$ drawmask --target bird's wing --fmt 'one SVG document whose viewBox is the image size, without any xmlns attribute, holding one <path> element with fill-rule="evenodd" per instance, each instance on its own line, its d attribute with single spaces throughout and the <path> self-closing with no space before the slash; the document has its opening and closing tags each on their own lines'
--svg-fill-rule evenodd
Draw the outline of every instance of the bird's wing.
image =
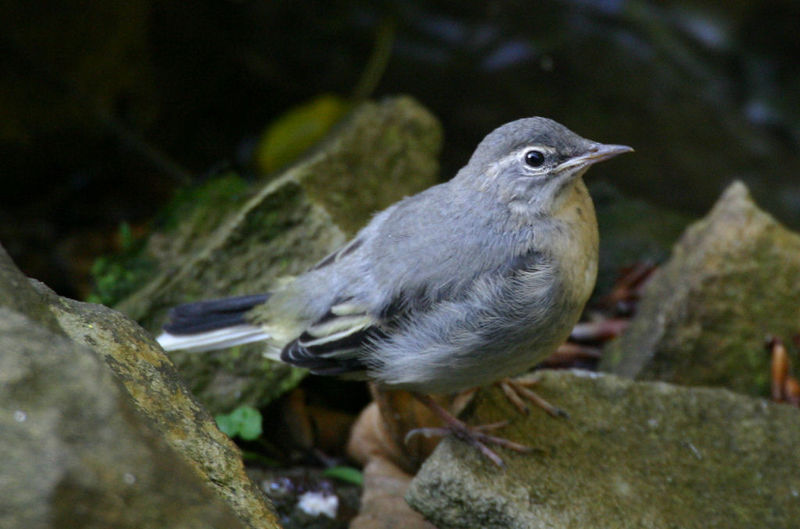
<svg viewBox="0 0 800 529">
<path fill-rule="evenodd" d="M 369 314 L 366 307 L 351 300 L 346 300 L 332 306 L 326 314 L 306 327 L 299 337 L 287 344 L 282 351 L 280 360 L 294 365 L 310 369 L 314 374 L 329 375 L 356 374 L 368 369 L 361 353 L 373 343 L 385 336 L 376 317 Z"/>
<path fill-rule="evenodd" d="M 426 313 L 438 303 L 468 295 L 473 282 L 485 272 L 505 267 L 508 263 L 494 247 L 497 241 L 481 234 L 483 230 L 453 222 L 453 216 L 466 215 L 482 218 L 491 212 L 476 212 L 470 201 L 456 200 L 444 183 L 404 200 L 381 213 L 349 244 L 324 259 L 310 271 L 311 275 L 299 277 L 295 286 L 302 291 L 299 296 L 289 296 L 291 308 L 298 298 L 311 299 L 307 304 L 314 305 L 321 301 L 320 296 L 335 292 L 336 296 L 325 300 L 310 322 L 305 322 L 301 332 L 283 348 L 281 359 L 288 363 L 308 368 L 316 374 L 343 374 L 371 369 L 368 352 L 385 339 L 412 314 Z"/>
</svg>

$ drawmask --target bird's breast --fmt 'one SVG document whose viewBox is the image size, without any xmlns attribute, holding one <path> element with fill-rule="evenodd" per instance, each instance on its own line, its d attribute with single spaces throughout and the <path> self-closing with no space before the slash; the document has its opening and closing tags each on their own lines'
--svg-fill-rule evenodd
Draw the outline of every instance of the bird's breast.
<svg viewBox="0 0 800 529">
<path fill-rule="evenodd" d="M 554 213 L 555 229 L 551 239 L 553 256 L 554 256 L 564 295 L 581 310 L 594 289 L 597 274 L 599 238 L 597 222 L 593 203 L 582 180 L 578 180 L 570 195 L 559 210 Z"/>
</svg>

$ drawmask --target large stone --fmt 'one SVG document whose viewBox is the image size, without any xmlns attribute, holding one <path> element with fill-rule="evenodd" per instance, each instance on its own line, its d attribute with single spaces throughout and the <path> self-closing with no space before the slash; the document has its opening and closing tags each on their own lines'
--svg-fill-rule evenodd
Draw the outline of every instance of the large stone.
<svg viewBox="0 0 800 529">
<path fill-rule="evenodd" d="M 769 381 L 769 357 L 764 350 L 765 336 L 774 335 L 788 338 L 800 330 L 800 235 L 788 230 L 754 204 L 744 184 L 736 183 L 728 188 L 707 217 L 691 226 L 676 245 L 671 260 L 656 272 L 646 287 L 636 315 L 630 326 L 617 342 L 607 348 L 600 368 L 620 375 L 640 379 L 657 379 L 679 384 L 723 386 L 753 395 L 766 395 Z"/>
<path fill-rule="evenodd" d="M 434 183 L 438 168 L 437 156 L 441 142 L 441 129 L 434 116 L 409 97 L 400 97 L 361 105 L 313 153 L 258 190 L 242 204 L 234 201 L 220 205 L 209 204 L 192 214 L 171 233 L 153 235 L 147 251 L 160 270 L 148 284 L 116 306 L 156 334 L 169 308 L 184 301 L 265 292 L 280 278 L 301 273 L 342 244 L 375 212 Z M 201 355 L 176 353 L 171 357 L 199 399 L 214 412 L 226 412 L 242 403 L 261 407 L 297 384 L 306 371 L 263 359 L 259 344 Z"/>
<path fill-rule="evenodd" d="M 0 307 L 0 435 L 0 526 L 9 529 L 32 529 L 56 527 L 107 528 L 147 528 L 244 527 L 221 501 L 169 447 L 137 415 L 124 392 L 114 380 L 100 358 L 87 348 L 73 342 L 19 313 Z"/>
<path fill-rule="evenodd" d="M 232 441 L 219 431 L 210 415 L 194 399 L 177 376 L 173 366 L 149 334 L 125 316 L 108 308 L 59 298 L 42 284 L 26 280 L 0 247 L 0 291 L 10 294 L 0 299 L 0 410 L 0 485 L 0 527 L 69 527 L 225 527 L 274 528 L 278 524 L 259 490 L 245 475 L 240 455 Z M 40 314 L 46 325 L 33 318 Z"/>
<path fill-rule="evenodd" d="M 475 529 L 609 527 L 654 529 L 724 527 L 728 529 L 766 527 L 776 529 L 797 527 L 800 511 L 800 410 L 719 389 L 681 387 L 659 382 L 635 382 L 613 376 L 582 372 L 543 372 L 536 392 L 570 412 L 569 420 L 559 420 L 536 412 L 497 432 L 534 449 L 529 455 L 500 450 L 507 468 L 497 468 L 472 447 L 451 438 L 445 439 L 416 475 L 407 494 L 408 502 L 439 527 Z M 498 389 L 483 395 L 469 422 L 477 424 L 498 421 L 515 413 Z"/>
</svg>

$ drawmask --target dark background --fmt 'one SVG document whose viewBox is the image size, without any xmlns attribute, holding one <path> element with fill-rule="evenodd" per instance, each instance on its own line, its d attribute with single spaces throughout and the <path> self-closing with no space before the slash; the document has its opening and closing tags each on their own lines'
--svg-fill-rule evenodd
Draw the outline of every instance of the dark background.
<svg viewBox="0 0 800 529">
<path fill-rule="evenodd" d="M 633 145 L 638 153 L 594 170 L 592 177 L 611 181 L 628 194 L 684 212 L 702 215 L 730 180 L 744 179 L 762 206 L 793 227 L 800 227 L 800 38 L 800 1 L 663 2 L 623 0 L 508 2 L 361 2 L 159 1 L 137 0 L 93 2 L 47 0 L 6 6 L 0 12 L 0 241 L 24 271 L 65 295 L 84 298 L 91 287 L 89 268 L 96 257 L 116 249 L 120 223 L 129 222 L 135 235 L 147 231 L 148 221 L 181 185 L 231 169 L 256 179 L 252 149 L 267 126 L 288 109 L 327 92 L 351 99 L 406 93 L 421 101 L 443 121 L 445 136 L 441 177 L 450 178 L 486 133 L 506 121 L 530 115 L 550 116 L 590 139 Z"/>
</svg>

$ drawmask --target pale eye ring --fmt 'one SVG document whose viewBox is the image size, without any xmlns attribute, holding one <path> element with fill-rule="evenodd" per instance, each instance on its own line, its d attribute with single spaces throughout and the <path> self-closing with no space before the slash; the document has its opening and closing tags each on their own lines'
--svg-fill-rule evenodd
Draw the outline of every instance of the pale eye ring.
<svg viewBox="0 0 800 529">
<path fill-rule="evenodd" d="M 530 150 L 525 153 L 524 158 L 526 164 L 531 167 L 536 168 L 541 167 L 545 161 L 545 157 L 544 153 L 538 150 Z"/>
</svg>

